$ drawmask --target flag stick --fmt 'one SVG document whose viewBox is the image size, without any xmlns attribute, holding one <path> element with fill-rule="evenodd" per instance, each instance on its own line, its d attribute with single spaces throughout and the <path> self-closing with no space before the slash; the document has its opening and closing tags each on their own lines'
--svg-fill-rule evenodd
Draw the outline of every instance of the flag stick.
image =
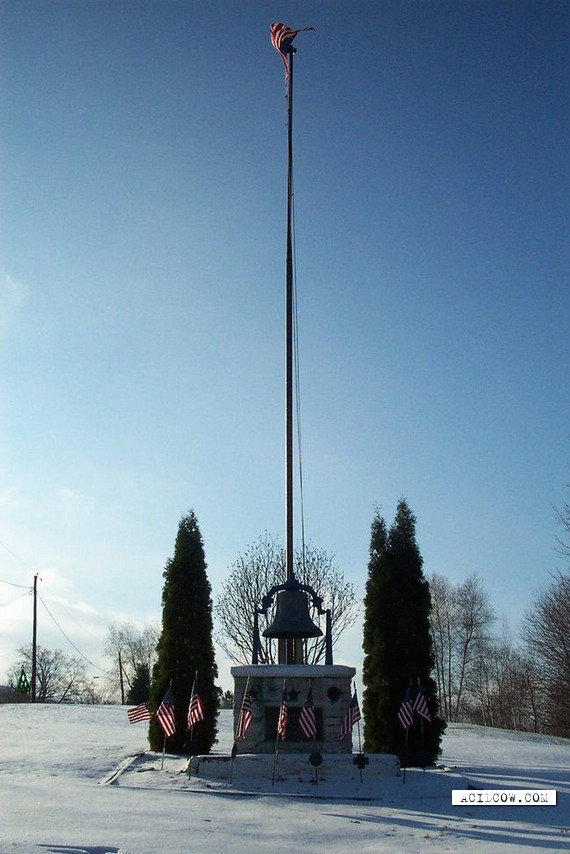
<svg viewBox="0 0 570 854">
<path fill-rule="evenodd" d="M 362 758 L 362 742 L 361 738 L 360 717 L 357 721 L 358 742 L 359 750 L 359 754 Z M 362 785 L 363 782 L 363 767 L 360 762 L 359 766 L 360 781 Z M 355 698 L 357 695 L 357 689 L 354 683 L 354 693 Z"/>
<path fill-rule="evenodd" d="M 361 731 L 360 733 L 360 721 L 357 721 L 358 740 L 359 744 L 359 753 L 362 757 Z M 361 785 L 363 782 L 363 769 L 361 763 L 359 766 L 360 779 Z"/>
<path fill-rule="evenodd" d="M 188 777 L 190 781 L 191 775 L 191 766 L 193 743 L 193 739 L 194 723 L 192 722 L 190 726 L 190 756 L 188 764 Z M 190 706 L 192 703 L 192 699 L 195 693 L 198 689 L 198 669 L 195 672 L 194 680 L 192 685 L 190 701 Z M 190 714 L 190 707 L 189 709 L 189 716 Z"/>
<path fill-rule="evenodd" d="M 188 762 L 188 778 L 190 781 L 192 773 L 191 770 L 192 752 L 191 753 Z M 194 725 L 192 724 L 190 728 L 190 751 L 192 751 L 193 731 Z"/>
<path fill-rule="evenodd" d="M 315 722 L 315 731 L 313 739 L 313 749 L 312 753 L 315 754 L 318 752 L 316 734 L 316 719 Z M 319 770 L 318 772 L 319 764 L 314 764 L 315 772 L 315 784 L 318 785 L 319 783 Z M 312 677 L 309 681 L 309 691 L 312 692 L 313 681 Z M 313 709 L 314 711 L 314 704 Z"/>
<path fill-rule="evenodd" d="M 424 720 L 423 715 L 419 715 L 420 719 L 421 748 L 422 752 L 422 756 L 425 757 L 425 745 L 424 724 Z M 418 676 L 417 684 L 418 682 L 417 688 L 418 694 L 421 690 L 421 686 L 420 679 Z M 425 774 L 425 758 L 424 761 L 423 770 Z"/>
<path fill-rule="evenodd" d="M 408 746 L 408 741 L 409 727 L 406 727 L 405 742 L 404 758 L 403 777 L 403 784 L 405 784 L 406 778 L 406 762 Z"/>
<path fill-rule="evenodd" d="M 166 741 L 166 735 L 164 735 L 163 740 L 163 746 L 161 764 L 161 771 L 163 770 L 164 764 L 165 755 Z"/>
<path fill-rule="evenodd" d="M 313 767 L 315 767 L 315 782 L 317 786 L 319 783 L 319 765 L 317 764 Z M 317 751 L 316 734 L 313 743 L 313 752 L 316 753 Z"/>
<path fill-rule="evenodd" d="M 235 759 L 237 755 L 237 746 L 238 730 L 243 712 L 243 709 L 246 697 L 248 693 L 251 677 L 248 675 L 244 692 L 241 701 L 240 709 L 234 733 L 234 744 L 231 753 L 231 757 L 229 777 L 229 782 L 231 785 L 233 778 L 233 771 Z"/>
<path fill-rule="evenodd" d="M 285 694 L 286 688 L 286 678 L 283 682 L 282 696 L 280 705 L 278 713 L 277 725 L 277 729 L 274 750 L 273 764 L 272 781 L 273 786 L 275 782 L 275 776 L 276 764 L 278 756 L 279 750 L 279 718 L 283 702 L 283 698 Z"/>
<path fill-rule="evenodd" d="M 272 775 L 272 787 L 275 783 L 275 777 L 276 765 L 278 753 L 278 742 L 279 736 L 277 732 L 276 736 L 274 748 L 273 764 Z"/>
</svg>

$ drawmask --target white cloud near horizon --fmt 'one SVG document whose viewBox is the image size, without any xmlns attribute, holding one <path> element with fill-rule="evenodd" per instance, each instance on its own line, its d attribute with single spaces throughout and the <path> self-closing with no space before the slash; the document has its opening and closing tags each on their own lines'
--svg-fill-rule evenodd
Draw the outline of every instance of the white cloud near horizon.
<svg viewBox="0 0 570 854">
<path fill-rule="evenodd" d="M 29 294 L 29 289 L 25 284 L 13 278 L 5 272 L 0 274 L 0 331 L 3 331 L 13 320 L 17 311 L 23 304 L 26 300 Z"/>
</svg>

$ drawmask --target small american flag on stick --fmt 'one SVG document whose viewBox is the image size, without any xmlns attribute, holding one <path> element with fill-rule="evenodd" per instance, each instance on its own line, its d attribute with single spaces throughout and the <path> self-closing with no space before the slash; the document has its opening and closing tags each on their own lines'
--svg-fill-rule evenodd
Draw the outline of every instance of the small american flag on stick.
<svg viewBox="0 0 570 854">
<path fill-rule="evenodd" d="M 131 709 L 127 710 L 127 712 L 129 723 L 133 724 L 141 721 L 150 720 L 151 718 L 151 714 L 148 707 L 148 703 L 145 702 Z"/>
<path fill-rule="evenodd" d="M 246 738 L 247 733 L 253 720 L 253 698 L 251 692 L 246 692 L 243 699 L 240 712 L 236 734 L 236 738 Z"/>
<path fill-rule="evenodd" d="M 287 695 L 284 689 L 282 696 L 282 701 L 279 710 L 277 729 L 277 735 L 280 740 L 285 740 L 288 720 L 288 714 Z"/>
<path fill-rule="evenodd" d="M 351 733 L 354 726 L 357 722 L 361 720 L 361 716 L 357 696 L 356 689 L 353 696 L 351 699 L 348 710 L 342 723 L 339 736 L 339 740 L 342 740 Z"/>
<path fill-rule="evenodd" d="M 169 687 L 164 698 L 157 711 L 156 718 L 166 738 L 175 734 L 176 729 L 175 725 L 174 706 L 174 699 L 171 686 Z"/>
<path fill-rule="evenodd" d="M 315 739 L 317 730 L 316 723 L 316 719 L 313 699 L 312 688 L 309 688 L 308 695 L 299 717 L 299 724 L 306 738 L 311 739 Z"/>
<path fill-rule="evenodd" d="M 398 720 L 402 727 L 407 730 L 413 724 L 413 709 L 411 689 L 408 686 L 398 712 Z"/>
<path fill-rule="evenodd" d="M 203 719 L 205 715 L 203 705 L 199 694 L 197 690 L 197 678 L 195 678 L 192 688 L 188 713 L 188 730 Z"/>
<path fill-rule="evenodd" d="M 413 703 L 413 709 L 425 720 L 430 723 L 432 722 L 424 692 L 420 684 L 418 686 Z"/>
</svg>

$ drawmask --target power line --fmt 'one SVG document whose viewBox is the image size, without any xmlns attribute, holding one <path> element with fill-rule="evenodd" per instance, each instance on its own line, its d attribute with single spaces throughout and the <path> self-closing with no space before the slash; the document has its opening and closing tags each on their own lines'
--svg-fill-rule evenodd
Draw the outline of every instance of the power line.
<svg viewBox="0 0 570 854">
<path fill-rule="evenodd" d="M 52 614 L 39 593 L 37 595 L 48 614 L 61 633 L 69 643 L 83 659 L 100 672 L 105 673 L 106 671 L 97 665 L 84 655 L 68 636 Z M 0 608 L 11 604 L 24 596 L 32 593 L 33 587 L 17 584 L 0 579 L 0 583 L 26 590 L 26 593 L 22 594 L 4 605 L 0 605 Z M 27 563 L 10 549 L 0 540 L 0 546 L 21 563 L 34 571 Z"/>
<path fill-rule="evenodd" d="M 31 590 L 26 590 L 26 592 L 19 595 L 13 599 L 8 602 L 1 605 L 0 604 L 0 608 L 2 608 L 7 607 L 7 606 L 12 604 L 25 596 L 29 596 L 31 594 Z M 20 586 L 18 585 L 13 585 L 16 586 Z"/>
<path fill-rule="evenodd" d="M 97 665 L 84 655 L 68 636 L 50 611 L 40 594 L 38 593 L 37 595 L 48 614 L 61 633 L 81 657 L 96 669 L 105 674 L 105 670 Z"/>
<path fill-rule="evenodd" d="M 13 557 L 33 572 L 36 571 L 25 561 L 1 541 L 0 542 L 0 546 Z M 8 581 L 3 583 L 9 583 Z M 14 585 L 17 586 L 19 585 Z"/>
<path fill-rule="evenodd" d="M 1 583 L 14 587 L 24 589 L 31 592 L 32 588 L 28 585 L 14 584 L 16 583 L 6 581 L 2 579 L 0 579 L 0 583 Z"/>
</svg>

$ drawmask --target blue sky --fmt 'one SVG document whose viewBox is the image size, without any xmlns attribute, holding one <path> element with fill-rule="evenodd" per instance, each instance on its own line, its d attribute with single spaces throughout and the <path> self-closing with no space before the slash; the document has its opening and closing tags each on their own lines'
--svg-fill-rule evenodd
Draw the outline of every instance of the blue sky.
<svg viewBox="0 0 570 854">
<path fill-rule="evenodd" d="M 311 543 L 332 553 L 361 596 L 365 586 L 370 527 L 376 505 L 391 523 L 398 498 L 405 496 L 417 517 L 417 534 L 426 569 L 457 581 L 479 574 L 497 612 L 515 629 L 533 594 L 562 563 L 554 549 L 557 525 L 553 508 L 568 499 L 569 447 L 567 235 L 568 7 L 565 2 L 106 2 L 5 2 L 0 7 L 4 46 L 0 67 L 3 112 L 0 287 L 0 580 L 29 586 L 38 571 L 41 595 L 74 644 L 100 666 L 107 625 L 124 618 L 141 624 L 160 615 L 162 571 L 172 550 L 180 516 L 193 507 L 200 523 L 214 596 L 237 555 L 266 530 L 284 539 L 283 423 L 285 170 L 286 138 L 283 67 L 269 40 L 268 25 L 275 20 L 316 31 L 298 36 L 295 69 L 295 195 L 306 532 Z M 30 639 L 31 598 L 7 605 L 21 590 L 1 583 L 0 676 L 12 662 L 14 649 Z M 38 641 L 73 652 L 44 612 Z M 359 628 L 338 648 L 337 659 L 360 666 Z"/>
</svg>

